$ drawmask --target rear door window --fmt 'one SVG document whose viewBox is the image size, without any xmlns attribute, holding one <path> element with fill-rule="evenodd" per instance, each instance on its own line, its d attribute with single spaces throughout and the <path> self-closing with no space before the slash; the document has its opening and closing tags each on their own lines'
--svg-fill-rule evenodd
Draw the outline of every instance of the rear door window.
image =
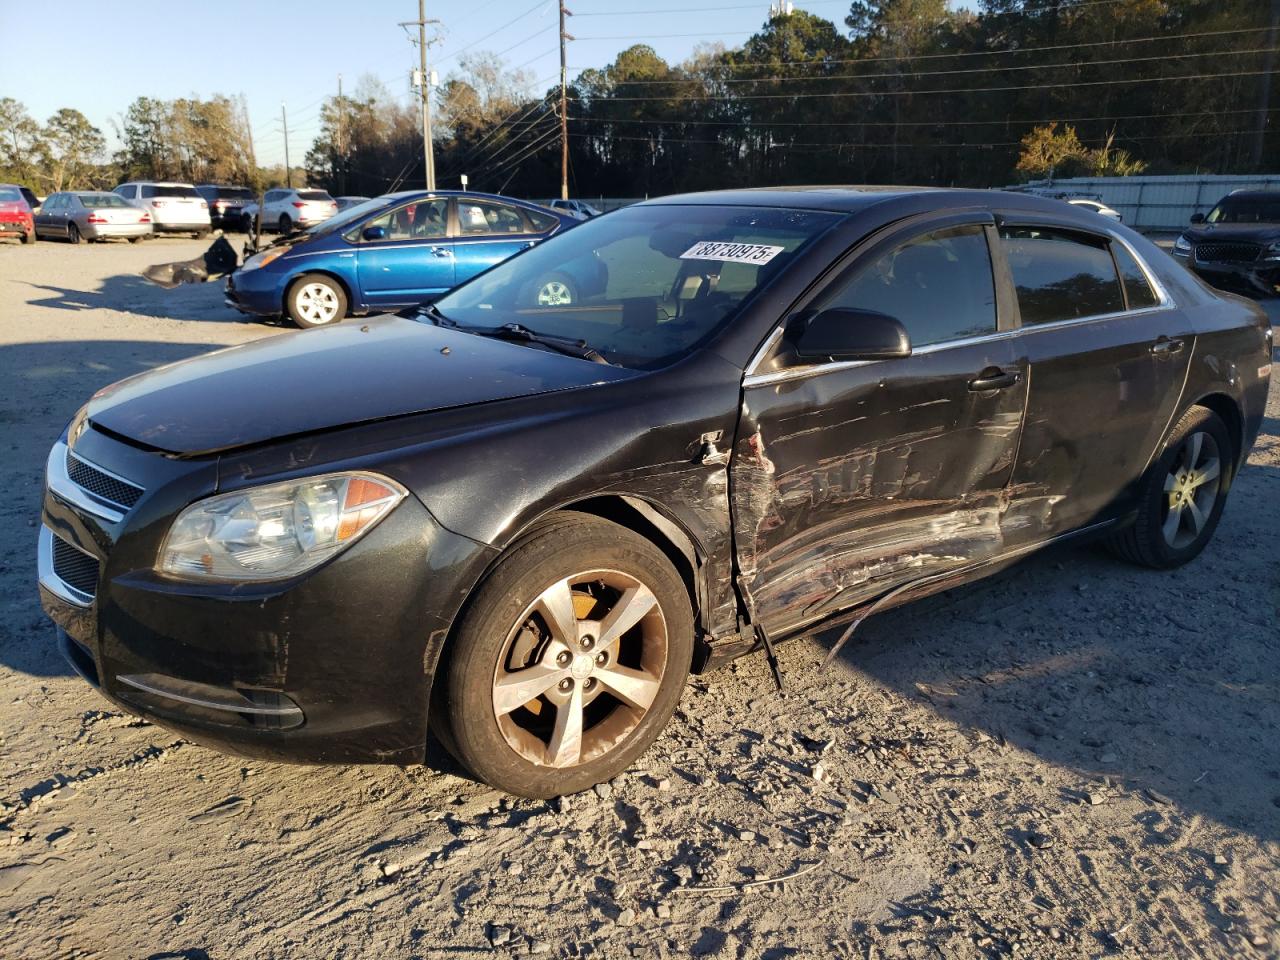
<svg viewBox="0 0 1280 960">
<path fill-rule="evenodd" d="M 1145 273 L 1135 258 L 1122 243 L 1112 243 L 1112 250 L 1120 275 L 1126 297 L 1128 309 L 1132 310 L 1159 305 L 1159 300 Z"/>
<path fill-rule="evenodd" d="M 1100 238 L 1050 228 L 1012 226 L 1001 228 L 1000 235 L 1016 290 L 1022 325 L 1027 326 L 1121 312 L 1125 309 L 1122 290 L 1108 243 Z"/>
<path fill-rule="evenodd" d="M 984 229 L 979 225 L 965 225 L 920 235 L 859 269 L 852 278 L 821 303 L 820 309 L 843 308 L 884 313 L 899 320 L 908 332 L 913 348 L 997 332 L 996 300 L 990 256 Z"/>
<path fill-rule="evenodd" d="M 526 233 L 528 229 L 519 210 L 505 204 L 459 200 L 457 205 L 459 232 L 461 236 Z"/>
</svg>

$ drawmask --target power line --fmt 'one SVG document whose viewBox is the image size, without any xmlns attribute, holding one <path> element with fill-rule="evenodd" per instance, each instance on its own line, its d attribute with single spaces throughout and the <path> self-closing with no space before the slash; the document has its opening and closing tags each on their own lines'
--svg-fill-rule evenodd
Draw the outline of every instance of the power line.
<svg viewBox="0 0 1280 960">
<path fill-rule="evenodd" d="M 545 138 L 546 134 L 550 128 L 544 128 L 539 132 L 537 124 L 551 118 L 552 114 L 544 114 L 531 126 L 499 147 L 494 153 L 480 162 L 478 168 L 482 173 L 506 162 L 513 153 L 517 153 L 532 142 Z M 555 124 L 556 130 L 560 126 Z"/>
<path fill-rule="evenodd" d="M 1268 27 L 1258 27 L 1131 38 L 992 50 L 898 56 L 839 58 L 830 58 L 784 61 L 745 61 L 733 63 L 720 63 L 715 66 L 721 69 L 737 69 L 762 66 L 769 67 L 794 66 L 824 67 L 829 65 L 850 63 L 859 64 L 884 62 L 919 61 L 942 59 L 1012 55 L 1141 43 L 1185 40 L 1263 32 L 1268 31 Z M 574 67 L 576 72 L 591 68 Z"/>
<path fill-rule="evenodd" d="M 872 149 L 971 148 L 1017 147 L 1022 145 L 1021 140 L 1013 141 L 971 142 L 923 142 L 901 143 L 835 141 L 784 141 L 768 144 L 769 149 L 786 149 L 810 147 L 831 148 Z M 1202 135 L 1190 132 L 1185 134 L 1170 134 L 1139 136 L 1116 136 L 1117 142 L 1185 139 Z M 728 146 L 736 145 L 733 140 L 677 137 L 669 141 L 675 145 L 694 143 Z M 610 136 L 602 139 L 654 144 L 654 138 L 649 137 Z M 1224 136 L 1254 133 L 1252 129 L 1240 130 L 1214 131 L 1215 135 Z M 571 137 L 586 138 L 601 137 L 599 135 L 571 133 Z"/>
<path fill-rule="evenodd" d="M 456 160 L 451 167 L 451 174 L 462 172 L 461 168 L 468 164 L 477 161 L 485 150 L 485 145 L 501 132 L 506 129 L 520 125 L 532 113 L 541 107 L 545 107 L 546 103 L 545 97 L 541 100 L 537 101 L 526 107 L 518 107 L 492 127 L 488 133 L 478 142 L 468 149 L 464 156 Z M 501 149 L 500 143 L 495 149 Z M 540 118 L 531 123 L 537 123 Z"/>
<path fill-rule="evenodd" d="M 530 15 L 547 4 L 548 0 L 539 0 L 532 7 L 508 21 L 489 33 L 472 42 L 449 53 L 444 55 L 437 60 L 437 64 L 441 63 L 477 46 L 492 37 L 504 31 L 519 21 Z"/>
<path fill-rule="evenodd" d="M 1278 52 L 1275 46 L 1241 50 L 1223 50 L 1167 55 L 1037 64 L 1003 65 L 957 69 L 879 73 L 833 74 L 806 77 L 780 76 L 715 80 L 716 84 L 736 84 L 786 82 L 809 82 L 843 80 L 872 80 L 919 77 L 1086 67 L 1137 63 L 1202 57 L 1235 56 Z M 661 80 L 616 80 L 616 86 L 695 83 L 703 78 L 697 77 L 681 77 Z"/>
<path fill-rule="evenodd" d="M 761 3 L 693 7 L 670 7 L 662 8 L 618 10 L 579 13 L 575 15 L 586 17 L 613 16 L 730 11 L 741 10 L 759 10 Z M 1133 1 L 1127 0 L 1066 0 L 1063 2 L 1049 4 L 1032 11 L 1022 11 L 1017 15 L 1030 18 L 1051 10 L 1072 12 L 1079 9 Z M 806 6 L 831 5 L 849 5 L 849 0 L 805 0 Z"/>
<path fill-rule="evenodd" d="M 1039 125 L 1057 122 L 1065 124 L 1155 119 L 1174 119 L 1235 114 L 1257 114 L 1256 108 L 1244 109 L 1108 116 L 1035 118 L 1002 118 L 987 120 L 857 121 L 793 121 L 768 119 L 757 121 L 760 126 L 839 127 L 935 127 L 1013 125 Z M 612 124 L 664 125 L 671 124 L 726 126 L 744 126 L 744 120 L 724 120 L 680 118 L 654 119 L 571 116 L 573 121 Z M 1269 113 L 1280 112 L 1279 107 L 1268 109 Z"/>
<path fill-rule="evenodd" d="M 1241 71 L 1088 81 L 1074 81 L 1039 84 L 960 88 L 932 88 L 923 90 L 847 91 L 815 93 L 704 95 L 665 97 L 647 96 L 598 97 L 597 102 L 663 102 L 686 101 L 700 102 L 792 99 L 802 97 L 807 99 L 853 97 L 921 96 L 921 95 L 1001 92 L 1078 87 L 1111 86 L 1130 84 L 1254 76 L 1266 74 L 1265 70 Z"/>
</svg>

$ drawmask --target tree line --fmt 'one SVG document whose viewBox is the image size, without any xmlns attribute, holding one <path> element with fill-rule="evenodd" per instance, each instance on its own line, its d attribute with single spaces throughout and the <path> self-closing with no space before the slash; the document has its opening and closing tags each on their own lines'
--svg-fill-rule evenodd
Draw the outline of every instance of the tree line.
<svg viewBox="0 0 1280 960">
<path fill-rule="evenodd" d="M 645 43 L 632 44 L 607 65 L 582 71 L 568 89 L 570 191 L 577 196 L 641 196 L 688 190 L 784 183 L 850 182 L 990 186 L 1053 175 L 1275 171 L 1280 151 L 1274 118 L 1280 107 L 1275 67 L 1280 38 L 1280 0 L 980 0 L 977 9 L 949 10 L 947 0 L 853 0 L 839 23 L 802 11 L 772 17 L 741 46 L 707 45 L 679 64 L 668 63 Z M 128 175 L 267 185 L 284 174 L 255 166 L 243 107 L 233 99 L 156 101 L 143 97 L 132 103 L 118 124 L 119 152 L 105 159 L 100 133 L 74 110 L 62 110 L 44 126 L 12 117 L 14 101 L 0 100 L 0 176 L 52 184 Z M 471 188 L 538 198 L 559 194 L 559 87 L 535 90 L 530 76 L 485 53 L 464 59 L 433 93 L 438 184 L 453 189 L 467 173 Z M 326 98 L 304 168 L 311 183 L 341 194 L 374 195 L 423 181 L 420 115 L 416 104 L 394 97 L 379 80 L 365 76 L 348 96 Z"/>
</svg>

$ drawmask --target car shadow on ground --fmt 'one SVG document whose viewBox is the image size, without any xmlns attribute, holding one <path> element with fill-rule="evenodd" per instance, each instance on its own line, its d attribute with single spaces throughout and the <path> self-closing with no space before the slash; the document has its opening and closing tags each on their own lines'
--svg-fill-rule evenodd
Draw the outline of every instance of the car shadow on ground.
<svg viewBox="0 0 1280 960">
<path fill-rule="evenodd" d="M 982 733 L 1080 775 L 1082 787 L 1109 779 L 1157 799 L 1149 825 L 1158 839 L 1174 804 L 1270 842 L 1280 841 L 1280 754 L 1273 748 L 1280 731 L 1280 650 L 1275 631 L 1280 585 L 1272 553 L 1261 546 L 1280 539 L 1280 511 L 1256 509 L 1280 493 L 1280 468 L 1253 464 L 1238 479 L 1215 539 L 1197 560 L 1173 572 L 1139 569 L 1114 558 L 1098 544 L 1051 548 L 996 576 L 875 616 L 862 625 L 840 655 L 844 665 L 927 707 L 968 733 Z M 814 638 L 824 651 L 834 644 L 843 630 L 831 630 Z"/>
<path fill-rule="evenodd" d="M 73 311 L 102 310 L 152 317 L 190 321 L 236 323 L 256 322 L 257 318 L 241 314 L 223 302 L 222 280 L 165 289 L 150 282 L 140 275 L 123 274 L 105 278 L 97 290 L 89 291 L 36 283 L 27 283 L 34 293 L 26 301 L 30 306 Z"/>
</svg>

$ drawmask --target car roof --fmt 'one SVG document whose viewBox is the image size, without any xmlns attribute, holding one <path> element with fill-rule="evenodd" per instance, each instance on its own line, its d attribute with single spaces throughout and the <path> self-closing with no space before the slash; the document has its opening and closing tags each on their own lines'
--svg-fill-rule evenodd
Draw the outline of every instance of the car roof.
<svg viewBox="0 0 1280 960">
<path fill-rule="evenodd" d="M 1280 199 L 1280 190 L 1267 190 L 1244 190 L 1234 191 L 1222 199 L 1241 200 L 1239 199 L 1266 201 Z"/>
<path fill-rule="evenodd" d="M 1059 199 L 1012 191 L 887 185 L 829 186 L 825 185 L 739 189 L 674 195 L 643 201 L 641 206 L 682 205 L 717 205 L 771 207 L 852 213 L 877 205 L 922 198 L 927 195 L 936 196 L 938 208 L 1001 208 L 1060 214 L 1066 206 Z"/>
</svg>

